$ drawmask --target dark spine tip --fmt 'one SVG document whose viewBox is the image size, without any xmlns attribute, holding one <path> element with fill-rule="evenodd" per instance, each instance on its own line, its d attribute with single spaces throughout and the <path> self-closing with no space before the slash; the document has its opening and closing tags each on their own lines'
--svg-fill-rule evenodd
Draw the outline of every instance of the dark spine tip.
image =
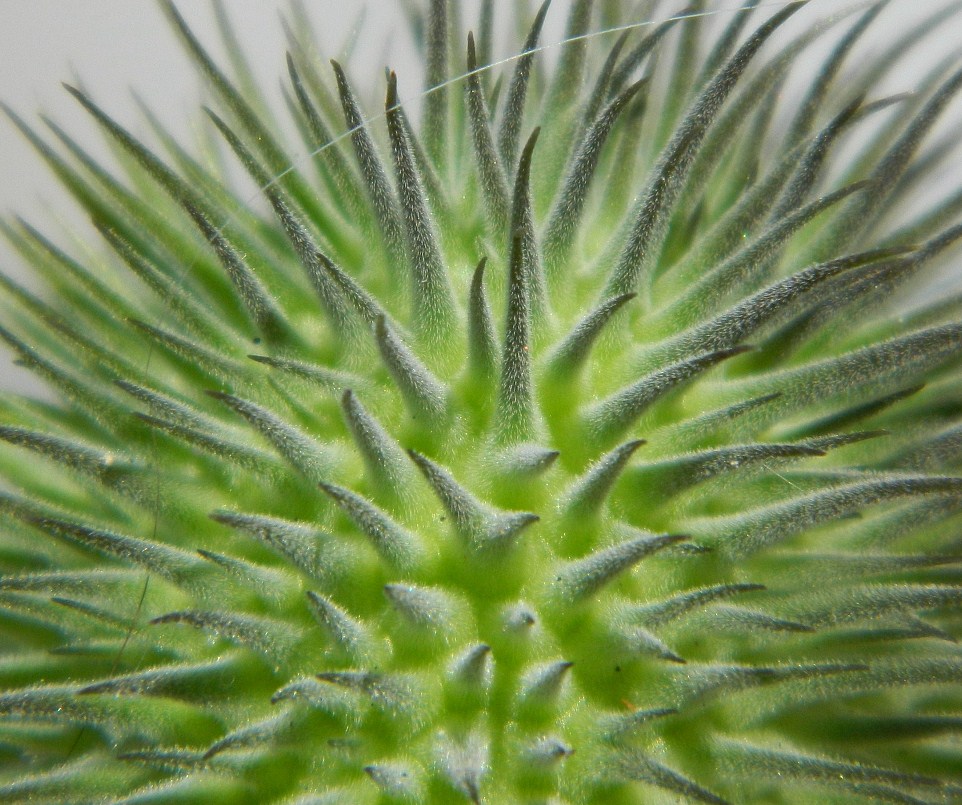
<svg viewBox="0 0 962 805">
<path fill-rule="evenodd" d="M 323 482 L 319 482 L 318 487 L 330 497 L 335 500 L 339 500 L 339 494 L 337 488 L 333 485 Z"/>
<path fill-rule="evenodd" d="M 88 101 L 87 97 L 81 90 L 66 82 L 61 82 L 61 86 L 69 93 L 83 104 L 87 105 Z"/>
<path fill-rule="evenodd" d="M 541 126 L 537 126 L 533 130 L 522 152 L 521 163 L 524 164 L 530 162 L 535 147 L 539 138 L 541 130 Z"/>
<path fill-rule="evenodd" d="M 473 74 L 477 69 L 477 64 L 476 49 L 473 31 L 469 31 L 467 37 L 467 64 L 468 72 Z"/>
<path fill-rule="evenodd" d="M 423 455 L 414 449 L 408 448 L 405 451 L 414 463 L 423 471 L 427 473 L 432 469 L 432 463 Z"/>
<path fill-rule="evenodd" d="M 395 71 L 390 70 L 387 77 L 386 110 L 389 112 L 397 108 L 399 104 L 397 85 L 397 76 Z"/>
<path fill-rule="evenodd" d="M 89 695 L 95 695 L 101 693 L 109 692 L 109 685 L 105 683 L 96 683 L 82 688 L 76 691 L 76 695 L 84 696 Z M 123 759 L 119 755 L 117 759 Z"/>
<path fill-rule="evenodd" d="M 717 351 L 710 356 L 712 359 L 716 359 L 720 361 L 746 353 L 756 351 L 757 347 L 753 345 L 741 345 Z"/>
<path fill-rule="evenodd" d="M 204 113 L 208 116 L 217 127 L 223 131 L 226 129 L 226 124 L 223 120 L 213 109 L 206 105 L 202 105 L 201 108 Z"/>
<path fill-rule="evenodd" d="M 650 76 L 647 75 L 642 77 L 628 87 L 621 97 L 622 102 L 625 104 L 629 103 L 639 91 L 650 83 Z"/>
<path fill-rule="evenodd" d="M 827 196 L 826 198 L 842 198 L 848 195 L 858 193 L 875 184 L 873 180 L 869 179 L 865 179 L 853 183 Z"/>
</svg>

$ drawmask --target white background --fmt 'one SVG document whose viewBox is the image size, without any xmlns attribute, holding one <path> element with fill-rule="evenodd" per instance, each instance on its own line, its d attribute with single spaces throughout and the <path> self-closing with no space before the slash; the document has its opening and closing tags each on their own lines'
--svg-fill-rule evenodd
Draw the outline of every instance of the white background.
<svg viewBox="0 0 962 805">
<path fill-rule="evenodd" d="M 196 111 L 204 97 L 201 84 L 153 0 L 0 0 L 0 99 L 42 130 L 36 112 L 46 112 L 98 155 L 105 153 L 90 120 L 59 84 L 63 80 L 82 84 L 107 111 L 137 133 L 147 130 L 131 97 L 132 88 L 182 137 L 190 138 L 191 125 L 204 125 Z M 352 64 L 356 83 L 370 80 L 369 91 L 381 93 L 384 64 L 398 69 L 403 99 L 416 96 L 422 82 L 399 0 L 374 0 L 366 5 L 350 0 L 302 0 L 315 23 L 321 52 L 337 56 L 359 19 L 362 33 Z M 5 118 L 0 118 L 0 215 L 20 214 L 44 230 L 55 234 L 59 223 L 84 225 L 26 142 Z M 278 82 L 286 78 L 284 58 L 286 44 L 278 16 L 288 5 L 270 0 L 225 0 L 225 5 L 268 95 L 279 97 Z M 879 92 L 912 91 L 920 74 L 962 41 L 962 13 L 951 27 L 917 50 Z M 947 3 L 942 0 L 892 0 L 868 37 L 879 45 L 914 21 Z M 222 57 L 210 4 L 199 0 L 180 0 L 178 5 L 195 32 L 217 57 Z M 561 40 L 568 2 L 555 0 L 542 41 L 548 43 Z M 853 3 L 834 0 L 813 0 L 792 23 L 823 16 Z M 0 350 L 0 387 L 21 386 L 27 379 L 10 362 L 9 354 Z M 22 278 L 23 270 L 4 243 L 0 245 L 0 271 Z M 462 3 L 466 27 L 475 25 L 477 0 Z M 497 0 L 499 24 L 505 28 L 513 0 Z M 504 56 L 518 47 L 513 36 L 503 30 L 499 50 Z M 708 5 L 719 12 L 738 7 L 738 0 L 719 0 Z M 658 20 L 685 3 L 661 3 Z M 962 169 L 962 152 L 953 162 L 958 168 L 950 181 L 958 185 Z"/>
</svg>

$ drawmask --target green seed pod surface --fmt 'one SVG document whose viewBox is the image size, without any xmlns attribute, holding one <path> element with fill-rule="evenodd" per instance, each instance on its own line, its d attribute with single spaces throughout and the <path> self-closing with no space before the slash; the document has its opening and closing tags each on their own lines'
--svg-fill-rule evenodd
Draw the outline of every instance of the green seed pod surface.
<svg viewBox="0 0 962 805">
<path fill-rule="evenodd" d="M 147 803 L 621 805 L 656 803 L 960 803 L 962 798 L 962 296 L 919 294 L 920 287 L 958 258 L 962 191 L 932 200 L 919 191 L 940 176 L 961 177 L 954 140 L 937 127 L 962 104 L 957 59 L 892 92 L 884 80 L 962 12 L 962 2 L 944 5 L 885 39 L 874 34 L 897 3 L 869 2 L 843 11 L 819 1 L 667 4 L 590 0 L 510 4 L 516 55 L 492 64 L 496 4 L 435 0 L 404 2 L 423 64 L 423 77 L 320 57 L 298 3 L 291 12 L 282 123 L 261 94 L 220 4 L 226 68 L 169 1 L 159 4 L 210 92 L 198 146 L 182 145 L 151 112 L 148 137 L 113 113 L 111 100 L 66 86 L 106 139 L 112 159 L 96 157 L 53 121 L 6 113 L 90 222 L 92 234 L 67 245 L 19 217 L 1 222 L 3 235 L 38 280 L 29 288 L 0 275 L 0 340 L 50 390 L 48 401 L 0 392 L 0 801 L 7 803 Z M 546 49 L 546 31 L 566 14 L 564 43 Z M 244 174 L 260 189 L 253 201 L 235 188 Z"/>
</svg>

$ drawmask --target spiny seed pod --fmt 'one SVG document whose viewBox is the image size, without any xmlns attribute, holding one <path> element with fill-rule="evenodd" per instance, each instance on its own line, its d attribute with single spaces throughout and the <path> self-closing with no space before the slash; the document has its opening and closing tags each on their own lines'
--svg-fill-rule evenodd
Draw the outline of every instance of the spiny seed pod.
<svg viewBox="0 0 962 805">
<path fill-rule="evenodd" d="M 754 3 L 722 13 L 707 1 L 654 23 L 617 0 L 571 0 L 566 40 L 550 69 L 539 49 L 549 5 L 511 4 L 528 33 L 516 58 L 490 65 L 494 2 L 484 0 L 476 33 L 462 32 L 460 4 L 443 0 L 410 4 L 429 87 L 417 118 L 404 105 L 421 86 L 388 70 L 383 109 L 367 108 L 357 92 L 381 77 L 315 58 L 302 23 L 292 28 L 286 101 L 312 158 L 295 161 L 234 48 L 230 75 L 213 60 L 168 0 L 160 4 L 211 88 L 210 152 L 190 153 L 159 127 L 145 140 L 111 115 L 111 102 L 69 86 L 119 157 L 107 168 L 54 123 L 42 129 L 7 112 L 100 232 L 96 247 L 65 247 L 22 220 L 2 229 L 45 287 L 37 294 L 2 278 L 0 337 L 57 397 L 48 404 L 6 392 L 0 399 L 0 800 L 6 803 L 489 803 L 962 802 L 962 637 L 959 527 L 962 514 L 962 299 L 911 296 L 962 236 L 962 193 L 919 207 L 913 196 L 957 155 L 929 133 L 962 88 L 962 69 L 941 66 L 905 94 L 880 94 L 883 76 L 962 9 L 956 2 L 884 42 L 872 41 L 885 1 L 817 20 L 802 2 Z M 229 188 L 239 168 L 261 188 L 253 206 Z M 821 67 L 798 76 L 800 58 L 822 45 Z"/>
</svg>

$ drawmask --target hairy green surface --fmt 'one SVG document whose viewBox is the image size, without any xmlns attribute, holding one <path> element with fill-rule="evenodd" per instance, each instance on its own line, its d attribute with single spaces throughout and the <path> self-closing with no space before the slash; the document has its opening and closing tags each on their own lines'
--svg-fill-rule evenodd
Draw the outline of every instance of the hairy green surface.
<svg viewBox="0 0 962 805">
<path fill-rule="evenodd" d="M 882 97 L 874 89 L 885 73 L 938 26 L 956 24 L 957 2 L 891 42 L 868 46 L 883 1 L 803 29 L 786 25 L 803 2 L 633 26 L 652 12 L 612 0 L 571 0 L 567 42 L 550 71 L 537 50 L 547 5 L 518 17 L 529 32 L 518 57 L 488 69 L 494 4 L 485 1 L 476 34 L 463 35 L 458 3 L 434 0 L 410 7 L 424 53 L 426 93 L 419 126 L 398 101 L 413 78 L 387 73 L 384 110 L 364 109 L 354 89 L 380 78 L 320 60 L 300 19 L 293 27 L 286 101 L 313 159 L 295 166 L 235 48 L 230 76 L 212 61 L 169 2 L 162 5 L 213 92 L 206 151 L 187 152 L 156 124 L 154 148 L 110 116 L 110 104 L 67 87 L 103 129 L 119 167 L 103 167 L 51 120 L 41 129 L 7 112 L 101 233 L 103 242 L 65 250 L 23 220 L 2 226 L 46 288 L 37 296 L 2 277 L 0 336 L 57 395 L 55 403 L 0 396 L 0 801 L 14 803 L 362 803 L 956 802 L 962 800 L 962 636 L 960 567 L 962 299 L 904 303 L 962 235 L 959 193 L 905 216 L 904 208 L 952 151 L 926 137 L 962 87 L 962 69 L 939 67 L 915 94 Z M 809 47 L 828 45 L 798 99 L 780 92 Z M 254 206 L 230 189 L 240 168 L 262 189 Z"/>
</svg>

